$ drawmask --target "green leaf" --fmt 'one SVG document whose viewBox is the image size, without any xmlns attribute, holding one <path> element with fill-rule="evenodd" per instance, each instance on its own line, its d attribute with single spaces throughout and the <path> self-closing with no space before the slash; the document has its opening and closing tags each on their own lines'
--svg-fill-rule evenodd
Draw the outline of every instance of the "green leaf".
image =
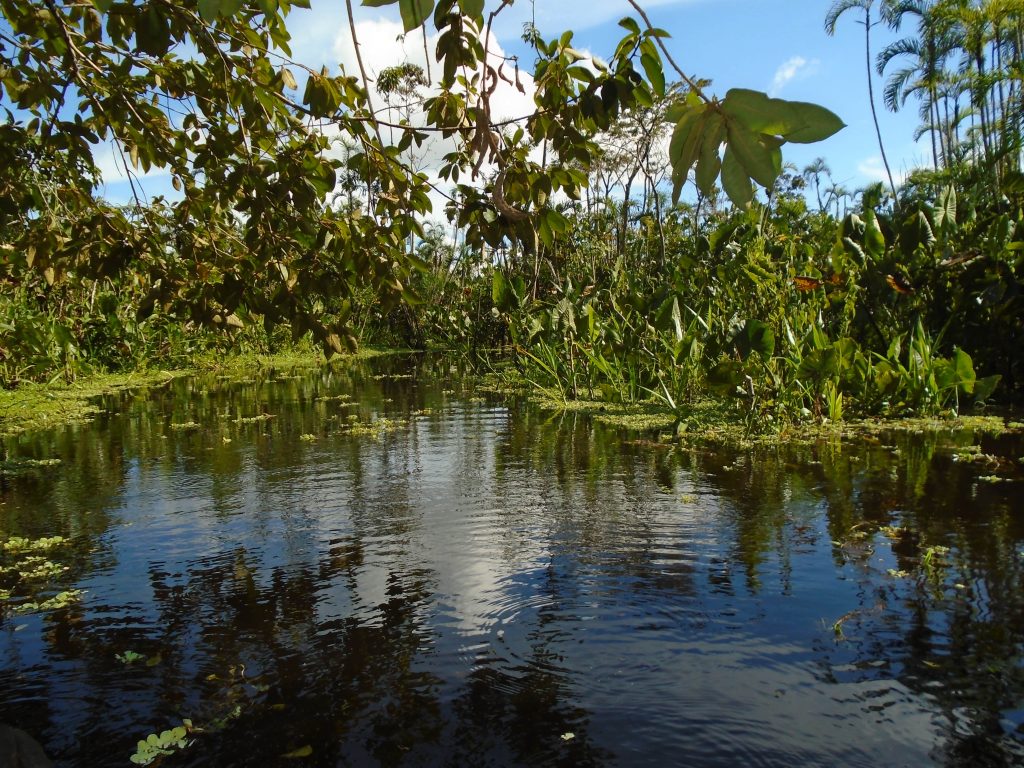
<svg viewBox="0 0 1024 768">
<path fill-rule="evenodd" d="M 305 745 L 303 746 L 280 756 L 286 759 L 292 759 L 308 757 L 313 754 L 313 749 L 311 745 Z"/>
<path fill-rule="evenodd" d="M 712 390 L 720 394 L 731 394 L 743 380 L 742 366 L 736 361 L 729 360 L 720 362 L 709 370 L 706 377 L 706 383 Z"/>
<path fill-rule="evenodd" d="M 735 152 L 735 158 L 744 169 L 748 176 L 766 188 L 771 188 L 781 171 L 781 152 L 776 148 L 769 148 L 760 140 L 760 136 L 752 132 L 735 120 L 728 120 L 728 147 Z"/>
<path fill-rule="evenodd" d="M 933 215 L 935 226 L 938 230 L 945 230 L 956 226 L 956 219 L 957 197 L 954 187 L 951 185 L 944 189 L 940 196 Z"/>
<path fill-rule="evenodd" d="M 824 140 L 837 132 L 846 125 L 832 112 L 818 105 L 772 98 L 761 92 L 744 89 L 730 89 L 721 105 L 723 111 L 753 132 L 780 136 L 793 143 L 811 143 Z"/>
<path fill-rule="evenodd" d="M 155 57 L 160 57 L 165 54 L 170 46 L 170 33 L 167 19 L 161 13 L 158 6 L 150 4 L 143 15 L 136 29 L 136 43 L 139 50 Z"/>
<path fill-rule="evenodd" d="M 745 208 L 753 198 L 753 188 L 747 173 L 737 160 L 731 147 L 727 146 L 722 163 L 721 176 L 723 189 L 733 204 L 739 208 Z"/>
<path fill-rule="evenodd" d="M 879 226 L 877 216 L 873 210 L 869 209 L 864 212 L 864 221 L 865 227 L 863 240 L 864 250 L 868 255 L 876 259 L 882 258 L 885 253 L 886 244 L 884 236 Z"/>
<path fill-rule="evenodd" d="M 198 0 L 198 8 L 200 16 L 204 21 L 211 22 L 216 20 L 220 11 L 220 0 Z"/>
<path fill-rule="evenodd" d="M 434 7 L 434 0 L 399 0 L 399 7 L 403 22 L 405 32 L 408 32 L 421 26 L 430 16 Z"/>
<path fill-rule="evenodd" d="M 492 300 L 494 305 L 502 312 L 506 312 L 511 309 L 512 301 L 511 302 L 512 293 L 511 288 L 503 273 L 499 270 L 495 270 L 492 281 Z"/>
<path fill-rule="evenodd" d="M 790 112 L 785 101 L 778 99 L 771 99 L 765 93 L 744 89 L 730 89 L 721 104 L 722 111 L 728 116 L 752 132 L 757 133 L 782 134 L 793 128 Z"/>
<path fill-rule="evenodd" d="M 988 399 L 992 395 L 1002 376 L 998 374 L 975 380 L 974 394 L 975 402 L 981 403 Z"/>
<path fill-rule="evenodd" d="M 767 359 L 773 355 L 775 348 L 775 336 L 771 328 L 763 322 L 755 319 L 748 319 L 743 328 L 733 337 L 733 344 L 743 359 L 748 358 L 753 352 L 757 352 L 761 357 Z"/>
<path fill-rule="evenodd" d="M 794 143 L 813 143 L 827 139 L 845 127 L 845 123 L 836 115 L 827 109 L 815 104 L 803 102 L 786 102 L 791 112 L 794 125 L 792 129 L 782 134 L 787 141 Z"/>
<path fill-rule="evenodd" d="M 459 6 L 464 14 L 468 16 L 477 17 L 483 14 L 485 6 L 485 0 L 459 0 Z"/>
<path fill-rule="evenodd" d="M 710 112 L 704 107 L 698 107 L 686 112 L 676 125 L 670 144 L 670 159 L 673 181 L 680 187 L 685 181 L 687 175 L 696 160 L 704 134 L 704 129 Z M 674 194 L 674 198 L 678 200 L 678 195 Z"/>
<path fill-rule="evenodd" d="M 655 93 L 659 96 L 664 96 L 666 83 L 662 66 L 658 58 L 645 52 L 641 57 L 641 64 Z"/>
<path fill-rule="evenodd" d="M 716 112 L 710 115 L 704 128 L 696 174 L 696 183 L 700 192 L 706 196 L 710 194 L 721 170 L 720 148 L 725 131 L 725 122 L 723 116 Z"/>
</svg>

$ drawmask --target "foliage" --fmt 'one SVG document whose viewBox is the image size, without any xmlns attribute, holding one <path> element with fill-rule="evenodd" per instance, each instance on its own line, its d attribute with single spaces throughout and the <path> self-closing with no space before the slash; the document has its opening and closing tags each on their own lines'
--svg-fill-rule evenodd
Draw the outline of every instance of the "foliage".
<svg viewBox="0 0 1024 768">
<path fill-rule="evenodd" d="M 926 100 L 937 162 L 887 199 L 880 186 L 852 194 L 833 182 L 823 160 L 800 172 L 783 164 L 783 145 L 821 141 L 844 126 L 828 109 L 736 87 L 719 97 L 673 62 L 665 38 L 635 2 L 606 61 L 574 49 L 571 31 L 548 39 L 532 26 L 523 34 L 533 51 L 534 112 L 499 124 L 491 116 L 491 99 L 500 81 L 522 88 L 518 61 L 498 59 L 491 48 L 491 27 L 508 0 L 364 0 L 364 6 L 397 6 L 406 30 L 436 31 L 437 79 L 404 61 L 380 73 L 374 90 L 387 104 L 388 121 L 373 111 L 370 79 L 310 70 L 291 58 L 286 18 L 303 0 L 197 0 L 180 4 L 1 0 L 0 83 L 8 119 L 0 128 L 0 251 L 0 384 L 48 380 L 243 347 L 268 351 L 309 336 L 330 355 L 367 341 L 455 349 L 476 360 L 504 346 L 529 381 L 561 402 L 584 397 L 610 403 L 662 402 L 686 430 L 688 407 L 708 391 L 729 402 L 751 431 L 796 420 L 880 413 L 936 413 L 987 400 L 1000 380 L 1011 395 L 1019 389 L 1024 178 L 1019 174 L 1019 10 L 991 2 L 839 0 L 825 18 L 829 32 L 847 11 L 863 12 L 868 56 L 874 14 L 895 27 L 911 16 L 920 21 L 919 38 L 882 51 L 879 66 L 917 55 L 923 76 L 901 73 L 885 93 L 890 108 L 916 95 Z M 132 179 L 155 167 L 169 172 L 181 198 L 111 206 L 98 195 L 95 153 L 112 147 Z M 424 225 L 432 185 L 416 164 L 430 135 L 441 138 L 446 152 L 439 171 L 450 229 Z M 962 51 L 962 91 L 945 90 L 937 68 Z M 957 94 L 968 95 L 979 130 L 958 132 Z M 805 202 L 812 188 L 818 211 Z"/>
</svg>

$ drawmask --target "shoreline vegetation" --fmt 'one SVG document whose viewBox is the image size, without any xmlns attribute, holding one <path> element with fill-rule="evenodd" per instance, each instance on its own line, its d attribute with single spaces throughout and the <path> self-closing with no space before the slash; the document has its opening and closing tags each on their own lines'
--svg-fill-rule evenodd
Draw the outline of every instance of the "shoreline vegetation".
<svg viewBox="0 0 1024 768">
<path fill-rule="evenodd" d="M 103 396 L 126 390 L 143 390 L 164 386 L 175 379 L 207 373 L 236 374 L 241 376 L 254 370 L 274 368 L 314 368 L 331 363 L 319 349 L 299 347 L 293 350 L 277 353 L 262 353 L 242 352 L 229 357 L 205 355 L 196 358 L 187 366 L 165 370 L 151 369 L 117 373 L 99 373 L 82 376 L 71 382 L 62 381 L 46 383 L 22 382 L 16 388 L 0 390 L 0 437 L 8 437 L 27 432 L 88 421 L 101 411 L 96 401 Z M 366 348 L 352 354 L 332 358 L 337 362 L 365 359 L 397 351 Z"/>
<path fill-rule="evenodd" d="M 665 429 L 672 439 L 752 442 L 887 420 L 929 419 L 1024 402 L 1024 89 L 1017 86 L 1024 53 L 1024 8 L 989 0 L 932 0 L 916 3 L 835 0 L 824 19 L 829 35 L 850 11 L 908 37 L 867 57 L 868 70 L 887 77 L 883 102 L 892 111 L 916 99 L 933 149 L 930 167 L 914 168 L 902 183 L 846 189 L 821 157 L 802 168 L 785 161 L 783 147 L 824 142 L 846 126 L 829 108 L 691 77 L 670 56 L 668 32 L 654 27 L 636 0 L 619 24 L 619 43 L 599 58 L 575 48 L 571 30 L 551 39 L 532 26 L 524 30 L 524 66 L 534 92 L 487 63 L 491 25 L 508 0 L 365 0 L 400 13 L 405 33 L 437 31 L 437 78 L 408 60 L 379 72 L 376 82 L 309 67 L 288 54 L 288 12 L 309 2 L 163 4 L 47 3 L 13 0 L 2 7 L 15 57 L 0 52 L 0 102 L 11 116 L 0 132 L 0 267 L 0 389 L 0 422 L 5 432 L 90 416 L 90 397 L 125 386 L 159 386 L 165 373 L 93 378 L 95 372 L 200 366 L 207 357 L 254 350 L 319 348 L 328 358 L 368 347 L 444 348 L 476 364 L 483 350 L 504 349 L 511 364 L 504 377 L 554 408 L 584 410 L 621 427 Z M 176 193 L 115 205 L 105 198 L 93 152 L 103 139 L 117 142 L 135 171 L 166 170 Z M 530 96 L 536 110 L 512 121 L 493 121 L 489 102 L 501 80 Z M 449 143 L 435 180 L 417 168 L 428 133 Z M 403 116 L 401 125 L 379 120 L 378 97 Z M 434 191 L 447 197 L 444 225 L 435 220 Z M 170 120 L 160 103 L 179 104 L 180 119 Z M 187 61 L 173 54 L 183 44 L 198 52 Z M 109 94 L 109 105 L 97 112 L 95 93 Z M 17 386 L 61 379 L 65 387 Z"/>
<path fill-rule="evenodd" d="M 655 399 L 629 403 L 582 399 L 559 399 L 551 393 L 537 388 L 510 367 L 481 376 L 476 390 L 500 397 L 525 397 L 546 413 L 586 415 L 597 424 L 636 433 L 638 443 L 659 447 L 707 444 L 745 447 L 826 439 L 867 437 L 883 432 L 965 432 L 994 436 L 1010 432 L 1024 432 L 1024 424 L 1012 410 L 993 414 L 946 414 L 926 416 L 870 417 L 831 422 L 825 417 L 775 425 L 750 419 L 732 403 L 708 398 L 673 407 Z M 168 370 L 146 369 L 124 373 L 104 373 L 82 376 L 71 382 L 23 383 L 12 389 L 0 390 L 0 438 L 89 421 L 102 411 L 98 399 L 121 391 L 142 391 L 165 386 L 177 378 L 213 373 L 242 377 L 262 369 L 310 369 L 387 355 L 421 353 L 416 350 L 369 348 L 327 360 L 319 350 L 311 347 L 300 347 L 274 354 L 243 352 L 227 357 L 199 356 L 189 365 Z"/>
</svg>

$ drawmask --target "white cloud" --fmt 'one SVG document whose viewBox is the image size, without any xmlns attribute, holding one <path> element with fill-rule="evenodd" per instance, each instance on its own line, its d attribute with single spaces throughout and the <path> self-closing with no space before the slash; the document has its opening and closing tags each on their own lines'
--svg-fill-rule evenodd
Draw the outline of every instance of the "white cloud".
<svg viewBox="0 0 1024 768">
<path fill-rule="evenodd" d="M 774 75 L 769 94 L 774 97 L 778 96 L 788 83 L 792 81 L 807 78 L 815 73 L 820 62 L 816 59 L 809 61 L 801 56 L 797 55 L 792 57 L 778 67 Z"/>
<path fill-rule="evenodd" d="M 426 116 L 418 104 L 404 112 L 398 107 L 391 109 L 373 87 L 376 79 L 384 69 L 404 63 L 417 65 L 426 72 L 428 61 L 421 31 L 416 30 L 404 36 L 402 24 L 396 19 L 379 17 L 356 21 L 356 33 L 364 66 L 371 81 L 371 97 L 377 114 L 387 122 L 398 123 L 406 116 L 412 125 L 424 125 Z M 490 42 L 489 64 L 511 80 L 512 84 L 501 78 L 489 100 L 491 119 L 495 122 L 528 116 L 537 110 L 533 100 L 534 84 L 530 74 L 520 70 L 518 79 L 525 92 L 520 92 L 515 85 L 515 65 L 505 59 L 505 52 L 493 36 Z M 443 189 L 448 185 L 437 177 L 443 156 L 454 149 L 454 139 L 442 139 L 438 134 L 430 134 L 422 146 L 414 149 L 411 164 L 418 170 L 426 173 L 432 182 Z M 358 76 L 359 68 L 351 33 L 347 23 L 337 28 L 331 50 L 334 61 L 350 75 Z M 433 58 L 432 53 L 436 47 L 437 35 L 430 35 L 427 40 L 426 49 L 431 52 L 429 71 L 435 88 L 440 78 L 440 66 Z M 429 219 L 443 219 L 445 200 L 440 194 L 432 193 L 433 212 Z M 385 141 L 398 141 L 400 131 L 383 126 L 382 135 Z M 429 88 L 423 90 L 425 96 L 429 93 Z M 490 167 L 484 166 L 485 176 Z M 464 176 L 460 181 L 468 182 Z"/>
<path fill-rule="evenodd" d="M 870 183 L 881 182 L 888 184 L 889 179 L 882 159 L 880 155 L 874 155 L 859 162 L 857 166 L 857 170 L 860 175 Z M 893 169 L 893 180 L 897 187 L 901 186 L 909 174 L 905 170 Z"/>
</svg>

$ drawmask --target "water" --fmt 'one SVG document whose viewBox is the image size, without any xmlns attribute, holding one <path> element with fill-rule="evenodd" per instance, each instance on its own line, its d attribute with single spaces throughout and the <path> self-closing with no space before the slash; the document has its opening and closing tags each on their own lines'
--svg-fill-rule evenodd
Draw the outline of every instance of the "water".
<svg viewBox="0 0 1024 768">
<path fill-rule="evenodd" d="M 138 740 L 191 720 L 190 746 L 163 757 L 162 766 L 369 765 L 1007 766 L 1024 764 L 1024 529 L 1019 438 L 910 434 L 750 451 L 666 449 L 611 428 L 473 390 L 444 361 L 389 359 L 308 373 L 264 371 L 250 380 L 183 379 L 142 395 L 113 397 L 95 423 L 7 441 L 7 458 L 62 460 L 0 479 L 0 537 L 68 537 L 45 556 L 64 571 L 38 580 L 0 573 L 0 587 L 13 591 L 0 622 L 0 720 L 31 732 L 61 766 L 128 766 Z M 85 592 L 65 608 L 16 612 L 10 607 L 71 589 Z M 25 562 L 0 551 L 0 567 Z M 371 435 L 347 429 L 377 420 Z M 998 457 L 971 461 L 971 450 Z"/>
</svg>

